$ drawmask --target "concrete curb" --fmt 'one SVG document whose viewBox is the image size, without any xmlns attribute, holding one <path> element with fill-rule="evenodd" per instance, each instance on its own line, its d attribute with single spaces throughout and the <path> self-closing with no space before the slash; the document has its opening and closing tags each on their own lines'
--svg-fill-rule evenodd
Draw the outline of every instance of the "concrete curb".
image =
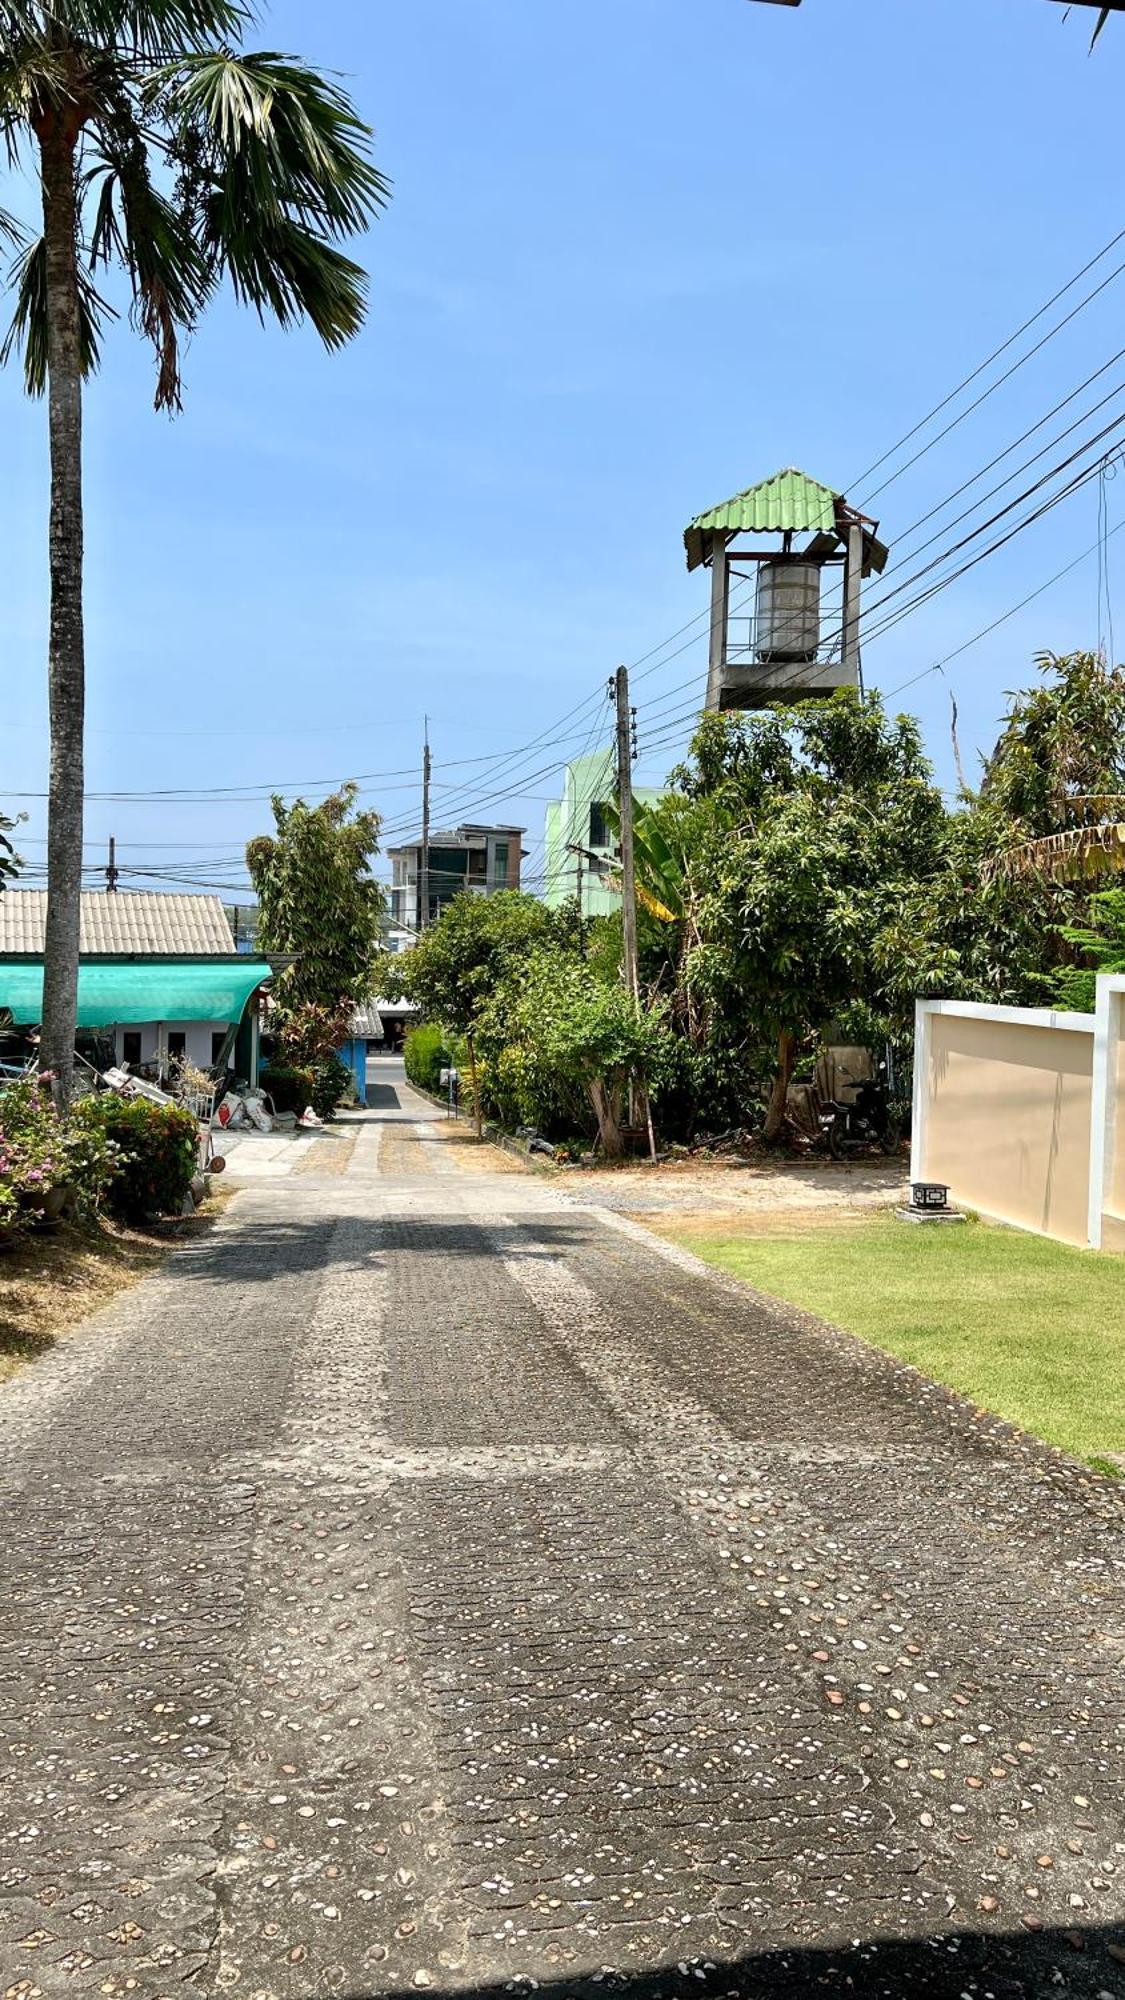
<svg viewBox="0 0 1125 2000">
<path fill-rule="evenodd" d="M 508 1153 L 536 1171 L 552 1172 L 554 1164 L 541 1155 L 532 1155 L 527 1142 L 509 1133 L 493 1121 L 485 1120 L 482 1126 L 482 1141 Z M 409 1087 L 418 1095 L 428 1100 L 445 1113 L 448 1120 L 449 1106 L 447 1099 L 411 1082 L 408 1077 Z M 453 1116 L 459 1122 L 471 1127 L 474 1122 L 471 1114 L 459 1107 L 455 1107 Z"/>
</svg>

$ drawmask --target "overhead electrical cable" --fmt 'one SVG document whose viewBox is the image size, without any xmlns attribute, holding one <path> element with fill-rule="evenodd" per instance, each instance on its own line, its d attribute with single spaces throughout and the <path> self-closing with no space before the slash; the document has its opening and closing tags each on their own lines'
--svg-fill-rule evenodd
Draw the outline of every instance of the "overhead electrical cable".
<svg viewBox="0 0 1125 2000">
<path fill-rule="evenodd" d="M 991 366 L 1034 326 L 1070 291 L 1117 247 L 1125 238 L 1125 228 L 1115 234 L 1104 246 L 1040 307 L 966 376 L 917 423 L 851 483 L 857 491 L 900 450 L 918 436 Z M 1114 272 L 1087 296 L 1047 338 L 1052 338 L 1096 297 L 1125 269 L 1125 265 L 1119 265 Z M 1010 369 L 987 393 L 994 393 L 1015 371 Z M 1024 359 L 1029 359 L 1047 343 L 1044 339 Z M 867 495 L 868 500 L 886 488 L 884 484 Z M 895 474 L 895 479 L 908 467 L 903 465 Z M 980 407 L 980 398 L 972 408 Z M 918 455 L 907 464 L 916 463 Z"/>
</svg>

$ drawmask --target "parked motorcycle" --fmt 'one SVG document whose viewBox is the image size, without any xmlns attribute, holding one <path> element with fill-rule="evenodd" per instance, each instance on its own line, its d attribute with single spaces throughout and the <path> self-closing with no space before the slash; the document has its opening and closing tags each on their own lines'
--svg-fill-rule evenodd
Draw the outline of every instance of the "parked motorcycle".
<svg viewBox="0 0 1125 2000">
<path fill-rule="evenodd" d="M 833 1100 L 824 1107 L 820 1118 L 831 1157 L 842 1160 L 876 1146 L 889 1157 L 899 1149 L 902 1133 L 901 1118 L 890 1097 L 886 1079 L 886 1063 L 880 1063 L 878 1076 L 857 1081 L 854 1095 L 849 1101 Z"/>
</svg>

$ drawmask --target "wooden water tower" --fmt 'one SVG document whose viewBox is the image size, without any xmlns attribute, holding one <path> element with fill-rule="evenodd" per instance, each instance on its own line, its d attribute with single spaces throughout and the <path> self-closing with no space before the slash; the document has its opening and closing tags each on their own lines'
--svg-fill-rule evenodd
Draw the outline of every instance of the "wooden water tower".
<svg viewBox="0 0 1125 2000">
<path fill-rule="evenodd" d="M 718 711 L 813 698 L 860 684 L 860 607 L 862 578 L 882 573 L 890 552 L 877 538 L 877 524 L 851 507 L 843 496 L 791 467 L 695 518 L 684 533 L 688 569 L 711 566 L 712 586 L 707 711 Z M 775 537 L 773 546 L 761 546 L 762 537 Z M 752 546 L 741 545 L 746 535 L 754 537 Z"/>
</svg>

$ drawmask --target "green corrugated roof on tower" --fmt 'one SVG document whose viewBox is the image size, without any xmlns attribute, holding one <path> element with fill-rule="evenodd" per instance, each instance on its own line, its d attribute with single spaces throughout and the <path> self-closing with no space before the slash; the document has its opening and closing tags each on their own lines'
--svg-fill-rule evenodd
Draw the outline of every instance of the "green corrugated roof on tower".
<svg viewBox="0 0 1125 2000">
<path fill-rule="evenodd" d="M 695 568 L 707 558 L 710 537 L 745 532 L 780 533 L 832 533 L 836 529 L 838 496 L 833 490 L 791 466 L 693 519 L 684 535 L 689 570 Z"/>
</svg>

